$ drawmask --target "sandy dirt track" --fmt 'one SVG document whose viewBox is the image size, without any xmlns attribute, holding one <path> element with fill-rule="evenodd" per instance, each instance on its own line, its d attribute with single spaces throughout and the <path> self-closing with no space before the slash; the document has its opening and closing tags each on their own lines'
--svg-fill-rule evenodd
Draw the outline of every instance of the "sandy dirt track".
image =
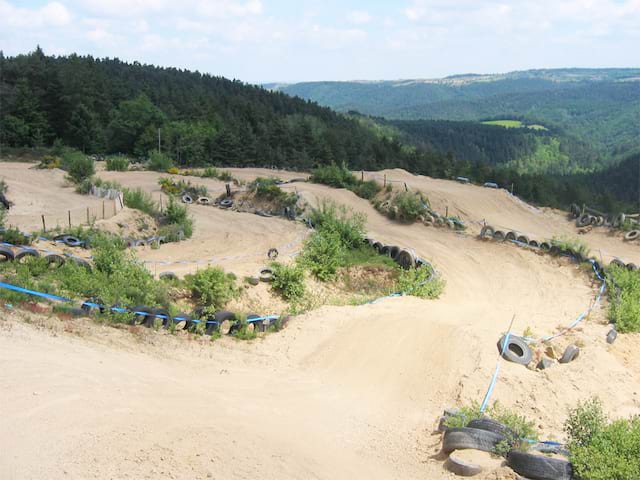
<svg viewBox="0 0 640 480">
<path fill-rule="evenodd" d="M 569 323 L 593 301 L 597 287 L 576 265 L 505 244 L 478 241 L 472 236 L 416 225 L 398 225 L 377 214 L 368 203 L 349 192 L 311 184 L 294 184 L 302 198 L 312 204 L 328 198 L 367 214 L 369 233 L 386 242 L 411 247 L 434 263 L 448 283 L 443 297 L 433 302 L 403 296 L 360 307 L 325 307 L 294 319 L 284 331 L 247 344 L 227 339 L 200 342 L 147 331 L 139 335 L 82 321 L 47 320 L 29 324 L 12 312 L 0 312 L 0 478 L 248 478 L 317 479 L 365 478 L 451 479 L 435 456 L 439 439 L 430 432 L 443 408 L 481 400 L 496 362 L 496 343 L 514 313 L 516 334 L 530 326 L 536 336 L 546 335 Z M 573 340 L 584 344 L 578 361 L 539 373 L 505 362 L 493 398 L 533 419 L 546 439 L 559 439 L 567 408 L 594 394 L 600 396 L 614 417 L 640 413 L 640 357 L 636 353 L 640 335 L 622 335 L 612 347 L 606 344 L 605 310 L 597 307 L 592 317 L 574 332 L 553 342 L 560 351 Z M 254 229 L 263 247 L 281 238 L 295 238 L 300 229 L 295 223 L 220 210 L 213 207 L 192 207 L 197 233 L 191 241 L 142 253 L 141 257 L 159 253 L 194 258 L 211 245 L 207 254 L 240 254 L 249 247 L 242 243 L 244 229 Z M 411 187 L 424 189 L 436 207 L 445 200 L 467 220 L 491 215 L 492 221 L 535 233 L 546 224 L 567 230 L 572 226 L 555 212 L 538 213 L 502 192 L 412 176 Z M 122 174 L 100 174 L 153 192 L 158 175 L 146 172 Z M 209 242 L 221 228 L 230 231 L 229 239 Z M 616 239 L 605 239 L 611 247 L 634 248 Z M 253 269 L 261 261 L 246 261 L 237 268 Z M 505 471 L 485 478 L 514 478 Z"/>
</svg>

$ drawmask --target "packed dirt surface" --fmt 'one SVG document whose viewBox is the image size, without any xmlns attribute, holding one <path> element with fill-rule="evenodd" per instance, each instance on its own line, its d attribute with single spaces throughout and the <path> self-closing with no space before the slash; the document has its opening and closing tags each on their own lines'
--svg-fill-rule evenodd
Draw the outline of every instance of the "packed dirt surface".
<svg viewBox="0 0 640 480">
<path fill-rule="evenodd" d="M 434 264 L 448 284 L 438 301 L 399 296 L 359 307 L 324 307 L 293 319 L 284 330 L 247 343 L 225 338 L 216 341 L 143 329 L 131 331 L 98 325 L 86 319 L 60 321 L 8 310 L 0 311 L 0 413 L 0 478 L 242 478 L 321 479 L 363 478 L 452 479 L 437 456 L 441 436 L 431 434 L 443 409 L 482 400 L 497 362 L 497 342 L 515 314 L 514 333 L 530 329 L 534 337 L 555 333 L 589 307 L 599 286 L 581 266 L 510 245 L 476 240 L 477 223 L 468 234 L 416 225 L 400 225 L 385 218 L 352 192 L 304 183 L 283 185 L 284 190 L 296 190 L 311 206 L 329 199 L 366 214 L 369 234 L 383 242 L 411 248 Z M 597 394 L 613 418 L 640 413 L 640 356 L 637 352 L 639 335 L 620 335 L 613 345 L 606 344 L 606 302 L 574 330 L 551 343 L 560 353 L 572 342 L 582 347 L 576 361 L 539 372 L 505 361 L 492 398 L 535 421 L 542 439 L 560 440 L 568 407 Z M 308 231 L 299 223 L 201 206 L 189 206 L 197 224 L 193 240 L 138 252 L 143 259 L 193 260 L 201 257 L 242 255 L 294 240 Z M 537 210 L 500 191 L 413 176 L 397 170 L 385 172 L 389 178 L 406 178 L 411 188 L 423 190 L 438 211 L 447 203 L 450 214 L 459 214 L 465 221 L 492 222 L 546 237 L 576 229 L 557 212 Z M 159 194 L 156 172 L 100 172 L 100 176 Z M 585 236 L 588 243 L 600 241 L 614 252 L 635 249 L 617 239 L 591 234 Z M 224 268 L 248 272 L 264 262 L 266 257 L 230 260 Z M 506 467 L 479 476 L 486 479 L 516 478 Z M 223 182 L 194 178 L 191 182 L 222 189 Z M 247 180 L 270 171 L 246 170 L 241 173 Z"/>
</svg>

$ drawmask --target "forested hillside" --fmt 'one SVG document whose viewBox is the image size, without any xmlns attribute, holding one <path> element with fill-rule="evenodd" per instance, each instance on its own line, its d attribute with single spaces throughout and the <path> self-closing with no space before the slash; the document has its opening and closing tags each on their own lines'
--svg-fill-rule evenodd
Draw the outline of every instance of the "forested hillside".
<svg viewBox="0 0 640 480">
<path fill-rule="evenodd" d="M 362 113 L 393 119 L 436 119 L 477 121 L 489 118 L 520 118 L 552 127 L 559 127 L 566 133 L 579 139 L 601 154 L 603 163 L 614 163 L 625 155 L 640 148 L 640 69 L 564 69 L 560 70 L 536 70 L 499 75 L 476 75 L 458 76 L 432 81 L 419 80 L 368 82 L 310 82 L 273 87 L 289 94 L 307 98 L 342 111 L 356 110 Z"/>
<path fill-rule="evenodd" d="M 525 125 L 521 128 L 507 128 L 497 125 L 486 125 L 478 122 L 419 120 L 385 121 L 381 119 L 377 121 L 395 127 L 401 134 L 400 138 L 404 141 L 426 149 L 430 149 L 442 152 L 451 152 L 456 159 L 464 161 L 506 166 L 512 167 L 521 173 L 569 174 L 595 170 L 601 165 L 601 156 L 586 143 L 566 134 L 557 128 L 529 128 Z"/>
<path fill-rule="evenodd" d="M 553 146 L 553 141 L 562 132 L 553 128 L 546 130 L 511 129 L 474 123 L 438 122 L 387 122 L 357 115 L 343 115 L 311 102 L 243 83 L 196 72 L 80 56 L 50 57 L 38 49 L 31 54 L 0 58 L 2 109 L 0 113 L 0 141 L 3 152 L 24 148 L 43 150 L 55 144 L 75 147 L 87 153 L 122 153 L 144 160 L 157 146 L 159 129 L 161 134 L 161 148 L 178 166 L 273 166 L 305 170 L 321 164 L 344 163 L 354 170 L 365 169 L 403 168 L 414 173 L 450 179 L 460 175 L 470 177 L 476 182 L 495 181 L 527 200 L 543 205 L 565 206 L 573 202 L 584 202 L 612 210 L 629 206 L 637 196 L 637 183 L 628 179 L 638 161 L 638 155 L 616 167 L 594 175 L 553 176 L 514 168 L 514 161 L 529 154 L 534 155 L 546 144 L 561 156 L 564 143 Z M 597 160 L 587 147 L 582 155 L 576 140 L 571 161 L 587 167 Z"/>
</svg>

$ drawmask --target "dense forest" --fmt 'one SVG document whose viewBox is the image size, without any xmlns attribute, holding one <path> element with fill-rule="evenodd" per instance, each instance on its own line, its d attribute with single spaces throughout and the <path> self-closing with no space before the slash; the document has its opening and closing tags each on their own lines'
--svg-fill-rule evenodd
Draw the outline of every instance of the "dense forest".
<svg viewBox="0 0 640 480">
<path fill-rule="evenodd" d="M 525 125 L 521 128 L 507 128 L 497 125 L 487 125 L 479 122 L 423 120 L 389 121 L 379 119 L 376 121 L 395 127 L 400 133 L 401 140 L 425 149 L 447 152 L 451 152 L 456 159 L 463 161 L 509 166 L 521 173 L 569 174 L 597 170 L 601 163 L 601 156 L 586 143 L 566 134 L 557 128 L 529 128 Z"/>
<path fill-rule="evenodd" d="M 489 118 L 519 118 L 550 127 L 559 127 L 567 134 L 579 140 L 601 155 L 601 163 L 613 164 L 640 148 L 640 69 L 559 69 L 555 70 L 535 70 L 499 75 L 473 75 L 449 77 L 438 80 L 419 80 L 364 82 L 311 82 L 286 85 L 271 85 L 273 89 L 316 101 L 341 111 L 355 110 L 365 114 L 399 120 L 434 119 L 465 121 L 477 121 Z"/>
<path fill-rule="evenodd" d="M 510 164 L 514 158 L 540 148 L 539 143 L 555 138 L 558 132 L 552 129 L 533 132 L 478 124 L 456 124 L 452 122 L 398 124 L 356 115 L 343 115 L 312 102 L 237 81 L 195 72 L 75 55 L 59 57 L 47 56 L 39 48 L 30 54 L 6 57 L 0 53 L 2 110 L 0 114 L 0 144 L 5 152 L 18 148 L 44 148 L 62 144 L 90 153 L 122 153 L 142 160 L 157 148 L 159 130 L 162 150 L 179 166 L 275 166 L 306 171 L 320 164 L 343 163 L 355 170 L 364 169 L 402 168 L 415 173 L 441 178 L 470 177 L 476 182 L 495 181 L 527 200 L 543 205 L 565 206 L 573 202 L 583 202 L 611 210 L 626 208 L 637 199 L 637 182 L 630 182 L 627 177 L 639 160 L 637 155 L 617 167 L 595 174 L 555 176 L 519 171 Z M 592 160 L 588 148 L 584 157 L 571 160 L 588 166 Z"/>
</svg>

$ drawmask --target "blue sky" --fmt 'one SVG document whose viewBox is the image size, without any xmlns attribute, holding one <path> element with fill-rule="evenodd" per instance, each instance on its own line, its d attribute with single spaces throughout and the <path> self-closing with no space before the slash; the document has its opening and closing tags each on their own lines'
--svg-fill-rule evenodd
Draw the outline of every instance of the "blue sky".
<svg viewBox="0 0 640 480">
<path fill-rule="evenodd" d="M 76 0 L 32 1 L 0 0 L 0 48 L 7 55 L 29 52 L 38 44 L 49 54 L 78 53 L 204 71 L 253 83 L 280 81 L 422 78 L 432 78 L 461 73 L 494 73 L 535 68 L 580 67 L 639 67 L 640 60 L 640 0 L 403 0 L 393 1 L 281 0 Z"/>
</svg>

